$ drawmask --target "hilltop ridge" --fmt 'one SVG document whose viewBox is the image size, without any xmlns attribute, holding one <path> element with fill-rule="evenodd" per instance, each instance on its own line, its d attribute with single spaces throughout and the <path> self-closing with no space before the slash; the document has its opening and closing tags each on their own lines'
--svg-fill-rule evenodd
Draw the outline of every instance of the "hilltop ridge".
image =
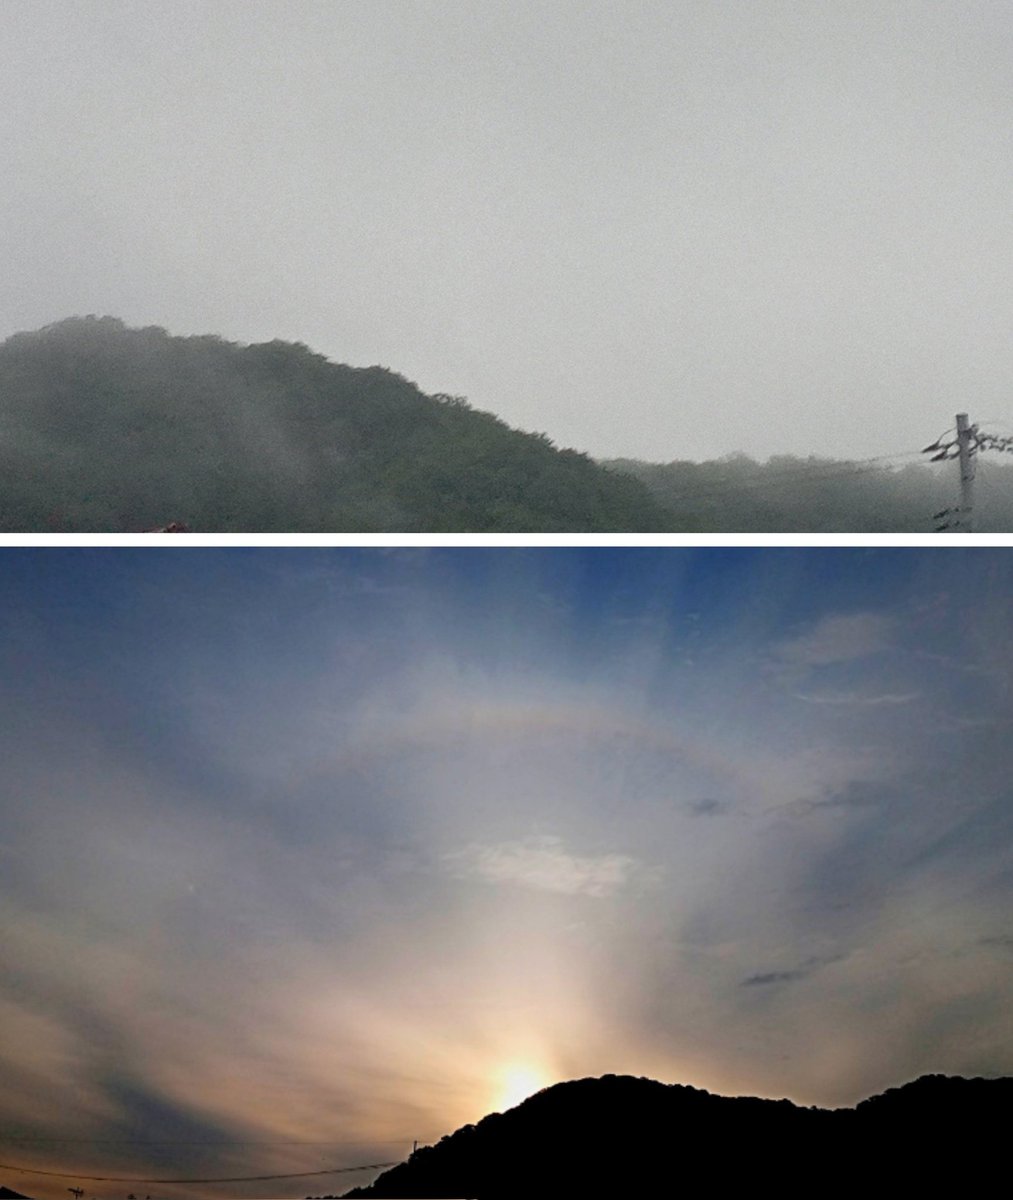
<svg viewBox="0 0 1013 1200">
<path fill-rule="evenodd" d="M 622 531 L 663 529 L 671 522 L 643 483 L 602 466 L 575 450 L 559 449 L 543 434 L 521 432 L 456 396 L 426 395 L 404 377 L 383 367 L 355 368 L 330 361 L 300 343 L 236 344 L 211 336 L 173 337 L 160 327 L 128 328 L 118 317 L 74 317 L 33 332 L 15 334 L 0 346 L 0 531 L 141 531 L 179 522 L 196 531 Z"/>
<path fill-rule="evenodd" d="M 344 1193 L 345 1197 L 470 1197 L 492 1200 L 521 1195 L 667 1194 L 679 1185 L 682 1170 L 692 1169 L 695 1186 L 739 1189 L 773 1185 L 791 1195 L 811 1194 L 815 1187 L 876 1187 L 968 1186 L 988 1178 L 1002 1167 L 1006 1132 L 1013 1107 L 1013 1078 L 975 1079 L 929 1075 L 862 1101 L 854 1108 L 832 1109 L 798 1106 L 791 1101 L 719 1096 L 693 1087 L 628 1076 L 607 1075 L 555 1084 L 505 1113 L 492 1114 L 414 1153 L 406 1162 L 384 1172 L 372 1185 Z"/>
<path fill-rule="evenodd" d="M 353 367 L 331 361 L 298 342 L 232 343 L 214 335 L 172 336 L 160 327 L 130 328 L 119 318 L 86 316 L 13 335 L 0 345 L 0 532 L 142 532 L 177 525 L 196 532 L 931 532 L 936 514 L 956 501 L 956 478 L 950 464 L 926 465 L 914 447 L 898 457 L 907 464 L 782 455 L 762 464 L 735 452 L 710 462 L 595 460 L 584 452 L 556 447 L 546 434 L 522 432 L 457 396 L 424 393 L 407 378 L 383 366 Z M 1013 530 L 1013 470 L 1004 455 L 985 455 L 977 463 L 980 499 L 973 517 L 977 531 Z M 659 445 L 659 456 L 679 449 Z"/>
</svg>

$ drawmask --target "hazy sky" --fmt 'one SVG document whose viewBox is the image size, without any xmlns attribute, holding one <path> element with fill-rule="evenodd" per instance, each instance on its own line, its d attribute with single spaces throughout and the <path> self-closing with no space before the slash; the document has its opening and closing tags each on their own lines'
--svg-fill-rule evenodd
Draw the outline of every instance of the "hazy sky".
<svg viewBox="0 0 1013 1200">
<path fill-rule="evenodd" d="M 965 408 L 978 420 L 1013 421 L 1009 332 L 1013 324 L 1013 8 L 1004 0 L 836 0 L 832 3 L 651 0 L 361 0 L 4 0 L 0 101 L 1 336 L 88 311 L 242 341 L 296 339 L 339 361 L 390 366 L 429 390 L 466 395 L 475 406 L 600 456 L 633 455 L 656 460 L 786 452 L 862 457 L 920 449 Z"/>
<path fill-rule="evenodd" d="M 1013 950 L 1010 800 L 1013 554 L 1007 549 L 472 549 L 22 550 L 0 549 L 0 856 L 5 937 L 0 1010 L 4 1039 L 0 1162 L 95 1175 L 252 1175 L 390 1160 L 547 1082 L 608 1071 L 836 1105 L 931 1071 L 986 1075 L 1013 1072 Z M 340 1178 L 212 1189 L 221 1195 L 294 1195 L 335 1190 Z M 3 1183 L 57 1200 L 71 1183 L 2 1170 Z"/>
</svg>

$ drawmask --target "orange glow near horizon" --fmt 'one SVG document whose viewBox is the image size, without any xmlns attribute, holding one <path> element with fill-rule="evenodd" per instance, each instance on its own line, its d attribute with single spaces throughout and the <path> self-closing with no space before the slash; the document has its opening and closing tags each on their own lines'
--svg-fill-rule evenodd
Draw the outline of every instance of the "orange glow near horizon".
<svg viewBox="0 0 1013 1200">
<path fill-rule="evenodd" d="M 545 1072 L 529 1063 L 512 1063 L 500 1070 L 498 1077 L 499 1088 L 492 1109 L 501 1112 L 516 1106 L 536 1092 L 549 1085 L 552 1081 Z"/>
</svg>

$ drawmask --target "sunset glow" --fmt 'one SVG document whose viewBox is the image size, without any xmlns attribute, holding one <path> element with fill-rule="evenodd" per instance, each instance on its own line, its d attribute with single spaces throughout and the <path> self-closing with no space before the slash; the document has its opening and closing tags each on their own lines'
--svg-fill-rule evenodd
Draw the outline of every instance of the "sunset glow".
<svg viewBox="0 0 1013 1200">
<path fill-rule="evenodd" d="M 500 1090 L 493 1106 L 495 1111 L 504 1111 L 517 1105 L 552 1082 L 543 1072 L 528 1064 L 516 1063 L 503 1068 L 500 1077 Z"/>
<path fill-rule="evenodd" d="M 1005 550 L 541 549 L 7 550 L 0 578 L 0 762 L 8 820 L 2 840 L 6 961 L 0 996 L 10 1086 L 0 1096 L 5 1162 L 43 1171 L 163 1179 L 269 1176 L 387 1162 L 558 1082 L 611 1073 L 641 1075 L 718 1091 L 841 1106 L 927 1072 L 986 1074 L 1010 1071 L 1010 754 L 1013 555 Z M 225 1200 L 340 1190 L 343 1179 L 158 1187 L 156 1200 Z M 73 1181 L 6 1170 L 0 1183 L 41 1200 L 59 1200 Z"/>
</svg>

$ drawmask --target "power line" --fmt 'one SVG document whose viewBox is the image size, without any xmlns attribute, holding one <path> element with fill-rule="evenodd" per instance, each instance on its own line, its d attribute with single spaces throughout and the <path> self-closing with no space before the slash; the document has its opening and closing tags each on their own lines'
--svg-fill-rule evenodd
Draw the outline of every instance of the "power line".
<svg viewBox="0 0 1013 1200">
<path fill-rule="evenodd" d="M 945 522 L 936 526 L 937 533 L 948 529 L 969 534 L 973 529 L 973 491 L 976 473 L 975 458 L 986 449 L 1013 454 L 1013 436 L 1001 436 L 981 430 L 978 424 L 971 424 L 965 412 L 956 415 L 956 437 L 948 441 L 942 440 L 949 434 L 949 430 L 920 452 L 932 455 L 931 462 L 956 460 L 959 464 L 960 486 L 960 504 L 934 513 L 934 520 Z"/>
<path fill-rule="evenodd" d="M 116 1177 L 87 1176 L 77 1173 L 54 1172 L 1 1163 L 0 1168 L 17 1172 L 54 1177 L 82 1179 L 86 1181 L 171 1184 L 180 1183 L 209 1183 L 261 1181 L 331 1175 L 384 1168 L 398 1165 L 396 1161 L 306 1172 L 238 1177 L 186 1178 Z"/>
<path fill-rule="evenodd" d="M 109 1145 L 128 1145 L 229 1146 L 233 1145 L 252 1146 L 281 1146 L 285 1145 L 328 1146 L 361 1146 L 383 1144 L 406 1144 L 410 1139 L 406 1137 L 394 1139 L 371 1139 L 367 1141 L 347 1142 L 332 1140 L 311 1141 L 303 1140 L 246 1140 L 232 1139 L 208 1141 L 204 1140 L 158 1139 L 110 1139 L 7 1135 L 2 1141 L 65 1144 Z"/>
</svg>

